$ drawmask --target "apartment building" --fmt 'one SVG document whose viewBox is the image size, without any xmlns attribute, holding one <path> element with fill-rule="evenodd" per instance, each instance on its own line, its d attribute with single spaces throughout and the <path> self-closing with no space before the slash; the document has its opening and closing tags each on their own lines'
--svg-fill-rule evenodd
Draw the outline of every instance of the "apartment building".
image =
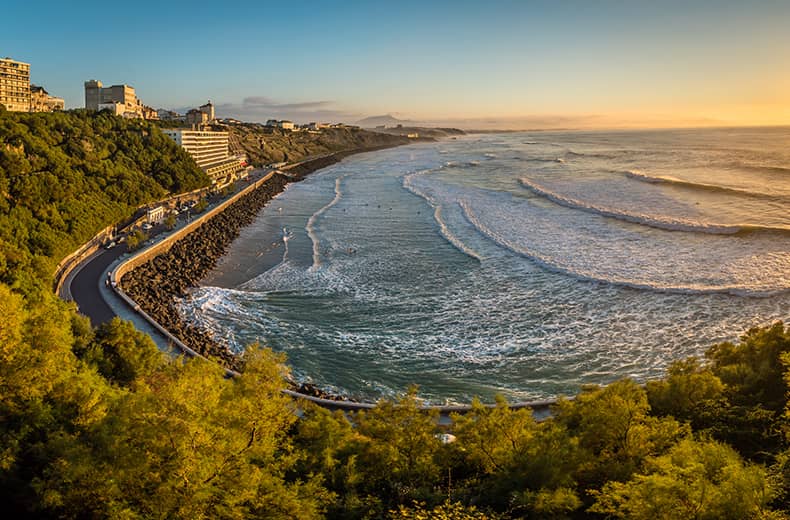
<svg viewBox="0 0 790 520">
<path fill-rule="evenodd" d="M 221 131 L 189 130 L 183 129 L 166 129 L 162 132 L 169 137 L 190 154 L 197 164 L 212 180 L 216 186 L 224 186 L 239 178 L 247 165 L 246 156 L 231 156 L 229 152 L 229 132 Z"/>
<path fill-rule="evenodd" d="M 0 104 L 10 111 L 18 111 L 29 112 L 31 105 L 30 76 L 30 64 L 13 60 L 7 57 L 5 58 L 0 58 Z"/>
</svg>

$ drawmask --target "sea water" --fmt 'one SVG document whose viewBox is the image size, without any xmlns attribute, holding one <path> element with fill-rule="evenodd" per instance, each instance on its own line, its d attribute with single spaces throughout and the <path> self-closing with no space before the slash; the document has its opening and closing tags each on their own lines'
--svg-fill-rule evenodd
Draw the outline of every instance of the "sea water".
<svg viewBox="0 0 790 520">
<path fill-rule="evenodd" d="M 212 274 L 180 306 L 188 318 L 208 328 L 239 351 L 255 341 L 286 354 L 296 378 L 363 400 L 395 395 L 417 383 L 421 395 L 433 402 L 466 402 L 476 395 L 489 402 L 498 393 L 513 401 L 573 394 L 585 383 L 604 384 L 626 376 L 641 382 L 661 376 L 670 361 L 704 353 L 714 343 L 735 340 L 748 328 L 790 317 L 790 128 L 590 132 L 536 132 L 474 135 L 357 155 L 288 186 L 240 236 Z"/>
</svg>

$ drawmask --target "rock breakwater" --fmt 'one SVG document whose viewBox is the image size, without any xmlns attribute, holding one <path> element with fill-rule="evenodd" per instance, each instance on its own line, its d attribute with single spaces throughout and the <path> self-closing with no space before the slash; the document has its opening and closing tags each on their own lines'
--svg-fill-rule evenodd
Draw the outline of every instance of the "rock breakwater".
<svg viewBox="0 0 790 520">
<path fill-rule="evenodd" d="M 177 299 L 185 297 L 189 289 L 197 286 L 200 281 L 214 266 L 243 227 L 251 224 L 262 208 L 276 195 L 283 191 L 290 180 L 276 173 L 271 179 L 253 191 L 245 195 L 218 214 L 209 219 L 194 231 L 174 243 L 170 249 L 158 255 L 125 275 L 121 281 L 121 287 L 147 313 L 189 347 L 204 356 L 214 360 L 226 367 L 236 370 L 240 369 L 240 360 L 228 348 L 215 340 L 210 332 L 185 322 L 175 307 Z"/>
<path fill-rule="evenodd" d="M 228 368 L 238 371 L 243 369 L 243 359 L 236 355 L 224 344 L 217 340 L 210 331 L 193 325 L 182 318 L 176 307 L 177 301 L 187 296 L 189 289 L 196 287 L 225 253 L 242 228 L 252 223 L 259 213 L 272 198 L 283 191 L 288 183 L 301 181 L 308 174 L 336 163 L 351 154 L 393 147 L 386 145 L 361 149 L 345 151 L 303 162 L 289 169 L 286 175 L 276 174 L 258 188 L 241 197 L 219 213 L 213 216 L 196 229 L 174 243 L 171 247 L 124 275 L 120 282 L 121 288 L 151 317 L 195 352 Z M 308 383 L 293 383 L 293 389 L 301 393 L 327 399 L 342 400 L 346 398 L 329 394 Z"/>
</svg>

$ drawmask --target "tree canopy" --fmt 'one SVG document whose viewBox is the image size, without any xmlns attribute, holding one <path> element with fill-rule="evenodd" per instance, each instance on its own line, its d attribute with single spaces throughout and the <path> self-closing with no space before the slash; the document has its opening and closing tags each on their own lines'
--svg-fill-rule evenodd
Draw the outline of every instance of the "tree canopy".
<svg viewBox="0 0 790 520">
<path fill-rule="evenodd" d="M 781 323 L 749 330 L 739 341 L 712 346 L 703 359 L 686 359 L 670 365 L 665 378 L 643 385 L 625 378 L 604 387 L 586 387 L 573 399 L 560 399 L 547 420 L 536 421 L 528 409 L 513 410 L 502 398 L 491 408 L 475 401 L 470 412 L 440 423 L 436 414 L 421 410 L 417 388 L 358 414 L 333 413 L 282 394 L 288 370 L 283 357 L 254 344 L 244 354 L 244 372 L 232 379 L 211 362 L 178 358 L 159 352 L 149 337 L 118 318 L 94 330 L 73 307 L 50 292 L 52 268 L 64 253 L 140 204 L 168 192 L 191 189 L 206 181 L 188 158 L 151 125 L 101 113 L 19 114 L 0 112 L 0 504 L 8 518 L 370 519 L 377 518 L 472 520 L 522 518 L 787 518 L 790 513 L 790 463 L 788 390 L 790 383 L 790 329 Z"/>
<path fill-rule="evenodd" d="M 138 206 L 160 199 L 167 194 L 188 191 L 208 185 L 209 179 L 196 165 L 189 155 L 151 123 L 117 117 L 107 112 L 76 111 L 45 113 L 3 112 L 0 116 L 0 282 L 25 286 L 37 281 L 49 279 L 56 263 L 103 228 L 130 217 Z"/>
</svg>

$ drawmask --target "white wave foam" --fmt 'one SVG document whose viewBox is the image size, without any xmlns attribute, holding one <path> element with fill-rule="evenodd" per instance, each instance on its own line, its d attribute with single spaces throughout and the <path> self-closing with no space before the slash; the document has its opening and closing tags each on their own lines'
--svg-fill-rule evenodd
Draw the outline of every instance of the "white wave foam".
<svg viewBox="0 0 790 520">
<path fill-rule="evenodd" d="M 642 280 L 635 280 L 622 278 L 612 275 L 608 277 L 603 277 L 595 273 L 566 265 L 558 259 L 531 249 L 522 244 L 516 242 L 486 226 L 479 218 L 466 200 L 459 200 L 459 204 L 467 221 L 481 234 L 500 246 L 514 253 L 524 257 L 551 271 L 585 281 L 615 285 L 640 290 L 647 290 L 657 292 L 694 295 L 711 294 L 729 294 L 737 296 L 765 298 L 790 291 L 790 287 L 759 288 L 742 285 L 716 285 L 706 286 L 696 285 L 690 286 L 663 284 Z"/>
<path fill-rule="evenodd" d="M 282 263 L 286 262 L 288 258 L 289 248 L 288 244 L 289 240 L 293 237 L 293 233 L 285 227 L 283 229 L 283 236 L 282 238 L 284 246 L 284 251 L 283 256 L 281 260 L 281 264 Z"/>
<path fill-rule="evenodd" d="M 413 180 L 417 177 L 427 173 L 431 170 L 427 170 L 410 174 L 403 177 L 402 186 L 412 193 L 425 200 L 430 206 L 434 208 L 434 219 L 439 226 L 441 235 L 452 245 L 465 254 L 481 262 L 482 258 L 478 253 L 469 247 L 454 234 L 453 234 L 442 217 L 442 208 L 440 203 L 434 198 L 427 193 L 414 186 Z"/>
<path fill-rule="evenodd" d="M 762 199 L 774 200 L 786 203 L 790 200 L 789 197 L 762 192 L 758 192 L 740 188 L 700 182 L 689 181 L 670 176 L 664 176 L 650 175 L 637 170 L 628 170 L 622 172 L 627 178 L 653 184 L 667 184 L 681 186 L 688 188 L 702 190 L 727 193 L 748 197 Z"/>
<path fill-rule="evenodd" d="M 520 184 L 536 194 L 568 208 L 586 211 L 608 217 L 657 228 L 672 231 L 679 231 L 729 235 L 747 231 L 790 232 L 790 228 L 744 224 L 735 225 L 701 222 L 674 218 L 662 215 L 636 214 L 593 204 L 559 194 L 541 186 L 528 178 L 520 178 Z"/>
<path fill-rule="evenodd" d="M 335 179 L 334 197 L 330 202 L 317 211 L 309 218 L 305 228 L 313 244 L 313 262 L 310 269 L 314 271 L 318 269 L 321 265 L 320 252 L 320 240 L 315 230 L 315 225 L 319 218 L 327 211 L 339 202 L 342 198 L 341 183 L 344 176 L 341 176 Z"/>
</svg>

